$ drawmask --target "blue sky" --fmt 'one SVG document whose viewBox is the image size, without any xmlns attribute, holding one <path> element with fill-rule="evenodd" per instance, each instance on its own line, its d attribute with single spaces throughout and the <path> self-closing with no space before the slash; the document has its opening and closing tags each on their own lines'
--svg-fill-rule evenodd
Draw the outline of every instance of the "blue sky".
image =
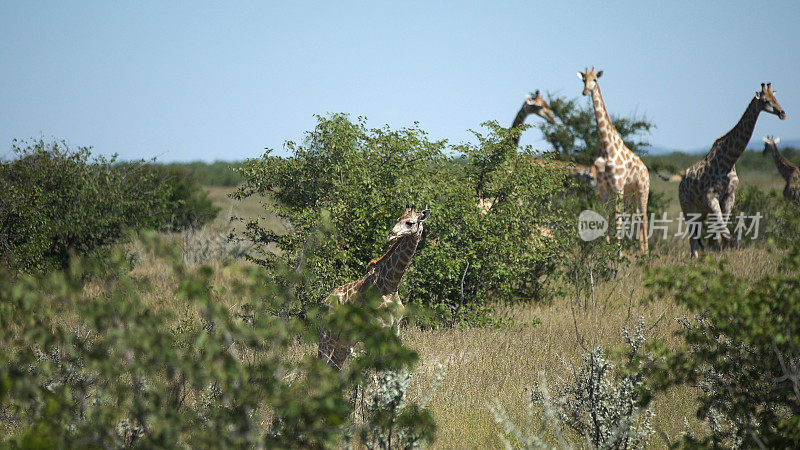
<svg viewBox="0 0 800 450">
<path fill-rule="evenodd" d="M 800 138 L 800 33 L 800 1 L 744 2 L 597 2 L 520 2 L 243 2 L 210 3 L 198 2 L 3 2 L 0 8 L 0 156 L 7 155 L 12 138 L 64 138 L 73 146 L 92 145 L 99 154 L 119 153 L 125 159 L 158 157 L 160 161 L 238 159 L 260 156 L 266 146 L 283 155 L 283 141 L 299 141 L 315 124 L 314 114 L 341 112 L 367 117 L 369 126 L 404 127 L 416 121 L 435 138 L 458 143 L 472 140 L 468 131 L 487 119 L 509 125 L 527 92 L 538 89 L 572 97 L 583 89 L 575 71 L 594 65 L 606 72 L 599 82 L 608 108 L 614 114 L 644 114 L 657 125 L 649 140 L 655 145 L 684 150 L 707 147 L 736 123 L 761 82 L 771 81 L 788 119 L 762 114 L 752 138 L 772 133 L 786 139 Z M 548 149 L 537 129 L 524 134 L 522 143 Z"/>
</svg>

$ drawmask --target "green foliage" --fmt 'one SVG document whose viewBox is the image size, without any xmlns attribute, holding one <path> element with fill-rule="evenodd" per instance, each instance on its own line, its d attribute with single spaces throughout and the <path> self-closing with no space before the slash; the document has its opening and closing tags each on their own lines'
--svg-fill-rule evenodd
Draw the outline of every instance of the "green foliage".
<svg viewBox="0 0 800 450">
<path fill-rule="evenodd" d="M 164 166 L 173 169 L 190 171 L 199 184 L 205 186 L 215 186 L 234 187 L 239 185 L 243 180 L 242 175 L 234 169 L 241 167 L 241 162 L 235 162 L 217 161 L 210 163 L 199 161 L 193 162 L 167 164 Z"/>
<path fill-rule="evenodd" d="M 550 105 L 555 117 L 559 119 L 555 124 L 544 123 L 541 127 L 545 138 L 552 146 L 560 160 L 571 161 L 590 166 L 599 155 L 600 145 L 594 111 L 591 101 L 583 101 L 579 98 L 568 99 L 559 96 L 549 95 Z M 620 117 L 610 113 L 612 122 L 627 146 L 635 153 L 642 157 L 646 152 L 645 148 L 650 144 L 642 139 L 642 135 L 648 133 L 655 125 L 644 117 Z"/>
<path fill-rule="evenodd" d="M 760 215 L 757 238 L 753 239 L 754 234 L 744 237 L 738 245 L 746 245 L 756 243 L 772 242 L 782 245 L 795 239 L 797 235 L 794 225 L 800 215 L 800 208 L 795 204 L 784 199 L 782 195 L 774 190 L 768 193 L 763 191 L 756 186 L 751 185 L 737 193 L 735 205 L 730 220 L 735 225 L 737 221 L 737 216 L 741 215 L 750 218 Z M 746 221 L 749 225 L 751 219 Z"/>
<path fill-rule="evenodd" d="M 216 210 L 186 172 L 156 169 L 146 163 L 114 164 L 114 160 L 92 156 L 89 148 L 70 149 L 65 142 L 46 143 L 40 140 L 31 142 L 15 141 L 12 146 L 17 158 L 0 163 L 0 188 L 4 193 L 0 206 L 0 262 L 11 269 L 25 271 L 44 271 L 55 267 L 66 268 L 71 253 L 86 255 L 101 251 L 111 244 L 123 240 L 129 230 L 164 228 L 179 229 L 209 220 L 216 214 Z"/>
<path fill-rule="evenodd" d="M 167 191 L 167 207 L 165 217 L 165 224 L 170 231 L 178 231 L 200 227 L 212 221 L 217 216 L 219 209 L 208 196 L 208 192 L 201 188 L 200 179 L 193 170 L 181 167 L 172 166 L 148 165 L 148 169 L 155 171 L 155 178 L 159 180 Z"/>
<path fill-rule="evenodd" d="M 175 294 L 166 292 L 156 303 L 175 295 L 186 304 L 185 315 L 179 318 L 145 304 L 137 287 L 150 282 L 147 275 L 131 276 L 125 250 L 117 246 L 100 271 L 91 261 L 73 260 L 68 270 L 49 273 L 45 278 L 22 275 L 11 285 L 7 270 L 0 273 L 0 446 L 33 447 L 172 448 L 184 446 L 204 448 L 335 448 L 352 427 L 352 405 L 345 394 L 364 382 L 366 372 L 405 371 L 416 358 L 391 331 L 380 325 L 377 298 L 360 305 L 342 305 L 321 319 L 315 310 L 309 310 L 310 324 L 269 314 L 276 304 L 285 304 L 292 293 L 268 281 L 259 267 L 229 267 L 240 281 L 226 290 L 210 285 L 216 274 L 209 266 L 185 267 L 178 247 L 153 236 L 144 236 L 144 245 L 155 255 L 166 260 L 179 285 Z M 319 324 L 336 325 L 346 337 L 363 341 L 365 350 L 341 372 L 333 371 L 311 355 L 300 359 L 289 352 L 298 338 L 314 342 Z M 419 442 L 432 441 L 434 426 L 429 412 L 409 401 L 397 418 L 407 430 L 418 430 Z M 218 297 L 233 295 L 242 301 L 229 308 Z M 284 269 L 279 276 L 301 279 L 305 274 Z"/>
<path fill-rule="evenodd" d="M 563 211 L 554 207 L 550 199 L 562 186 L 564 173 L 532 163 L 530 151 L 519 153 L 509 142 L 510 131 L 488 122 L 489 135 L 475 134 L 479 144 L 448 147 L 444 141 L 430 141 L 425 132 L 416 127 L 394 131 L 387 128 L 367 130 L 364 119 L 352 123 L 345 115 L 321 116 L 302 146 L 288 141 L 286 147 L 293 156 L 281 159 L 268 153 L 261 159 L 248 161 L 241 171 L 246 180 L 234 197 L 241 198 L 270 191 L 276 201 L 274 212 L 287 224 L 288 234 L 278 234 L 254 221 L 245 224 L 245 234 L 262 251 L 273 241 L 282 251 L 279 256 L 265 251 L 266 258 L 256 260 L 269 268 L 281 264 L 309 269 L 310 283 L 296 288 L 301 308 L 320 300 L 334 287 L 361 277 L 368 263 L 386 251 L 386 235 L 407 203 L 430 207 L 431 213 L 423 240 L 401 286 L 402 298 L 437 312 L 435 323 L 454 323 L 491 300 L 528 300 L 541 296 L 542 279 L 558 261 L 558 237 L 567 230 Z M 330 211 L 330 219 L 340 234 L 324 238 L 311 253 L 304 247 L 310 232 L 318 227 L 322 209 Z M 542 237 L 541 228 L 551 228 L 554 238 Z M 483 210 L 477 206 L 483 198 L 492 205 Z M 448 156 L 461 153 L 467 158 Z"/>
<path fill-rule="evenodd" d="M 708 258 L 698 265 L 670 269 L 650 276 L 648 283 L 654 287 L 656 295 L 674 295 L 677 301 L 696 314 L 694 320 L 684 318 L 679 321 L 683 326 L 679 334 L 686 344 L 675 351 L 665 351 L 669 356 L 660 371 L 659 386 L 665 387 L 684 383 L 699 387 L 698 417 L 708 421 L 712 432 L 707 436 L 687 436 L 688 442 L 705 446 L 728 447 L 797 448 L 800 442 L 800 370 L 800 244 L 795 239 L 776 273 L 765 275 L 758 281 L 734 274 L 723 262 Z M 794 221 L 795 231 L 800 222 Z"/>
</svg>

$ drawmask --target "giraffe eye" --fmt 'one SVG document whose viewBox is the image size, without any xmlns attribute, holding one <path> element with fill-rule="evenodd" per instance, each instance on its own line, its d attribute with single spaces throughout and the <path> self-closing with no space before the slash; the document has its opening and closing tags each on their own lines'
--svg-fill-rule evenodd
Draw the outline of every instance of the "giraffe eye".
<svg viewBox="0 0 800 450">
<path fill-rule="evenodd" d="M 413 226 L 414 222 L 410 221 L 407 221 L 406 224 L 406 226 L 410 227 Z"/>
</svg>

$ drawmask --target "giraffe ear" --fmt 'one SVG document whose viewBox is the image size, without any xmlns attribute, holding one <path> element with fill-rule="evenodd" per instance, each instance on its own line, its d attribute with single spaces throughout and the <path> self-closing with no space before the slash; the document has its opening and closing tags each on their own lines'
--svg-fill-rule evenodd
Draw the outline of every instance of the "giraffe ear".
<svg viewBox="0 0 800 450">
<path fill-rule="evenodd" d="M 780 142 L 780 137 L 775 137 L 773 140 L 773 141 L 775 144 L 779 144 Z"/>
<path fill-rule="evenodd" d="M 769 141 L 768 137 L 763 137 L 762 140 L 763 142 L 768 144 L 769 142 Z"/>
<path fill-rule="evenodd" d="M 602 76 L 603 72 L 603 70 L 601 70 L 597 72 L 596 77 L 596 78 L 600 78 Z"/>
<path fill-rule="evenodd" d="M 430 212 L 428 209 L 426 209 L 422 211 L 421 214 L 418 219 L 418 222 L 423 222 L 428 219 Z"/>
<path fill-rule="evenodd" d="M 585 81 L 585 77 L 583 73 L 579 71 L 577 73 L 578 78 L 582 80 L 583 81 Z"/>
</svg>

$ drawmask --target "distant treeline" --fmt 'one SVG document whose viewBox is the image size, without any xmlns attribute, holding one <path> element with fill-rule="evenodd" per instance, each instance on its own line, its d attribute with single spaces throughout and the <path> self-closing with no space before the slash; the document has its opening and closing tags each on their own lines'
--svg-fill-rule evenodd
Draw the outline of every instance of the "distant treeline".
<svg viewBox="0 0 800 450">
<path fill-rule="evenodd" d="M 193 174 L 198 183 L 203 185 L 232 187 L 237 186 L 243 181 L 242 175 L 232 169 L 242 166 L 243 161 L 217 161 L 210 163 L 199 161 L 194 162 L 178 163 L 169 163 L 164 165 L 177 168 L 178 167 L 190 170 Z"/>
<path fill-rule="evenodd" d="M 702 153 L 693 153 L 673 152 L 673 153 L 661 155 L 648 155 L 643 158 L 644 162 L 652 172 L 654 169 L 660 172 L 680 173 L 706 155 Z M 764 156 L 761 150 L 756 150 L 748 149 L 742 155 L 736 163 L 737 170 L 754 171 L 759 171 L 763 172 L 768 171 L 775 170 L 773 157 L 770 155 Z M 800 149 L 789 147 L 782 148 L 779 146 L 781 153 L 794 164 L 800 166 Z"/>
<path fill-rule="evenodd" d="M 210 163 L 199 161 L 184 163 L 169 163 L 164 165 L 169 167 L 186 169 L 192 172 L 197 182 L 203 185 L 234 187 L 239 185 L 243 180 L 241 174 L 232 169 L 243 166 L 243 161 L 217 161 Z M 649 169 L 662 173 L 674 173 L 679 174 L 705 155 L 696 153 L 673 152 L 668 154 L 660 155 L 648 155 L 643 158 Z M 747 150 L 737 162 L 737 168 L 747 171 L 768 171 L 774 169 L 774 163 L 771 156 L 763 156 L 761 150 Z M 800 167 L 800 149 L 791 147 L 780 148 L 783 155 Z"/>
</svg>

